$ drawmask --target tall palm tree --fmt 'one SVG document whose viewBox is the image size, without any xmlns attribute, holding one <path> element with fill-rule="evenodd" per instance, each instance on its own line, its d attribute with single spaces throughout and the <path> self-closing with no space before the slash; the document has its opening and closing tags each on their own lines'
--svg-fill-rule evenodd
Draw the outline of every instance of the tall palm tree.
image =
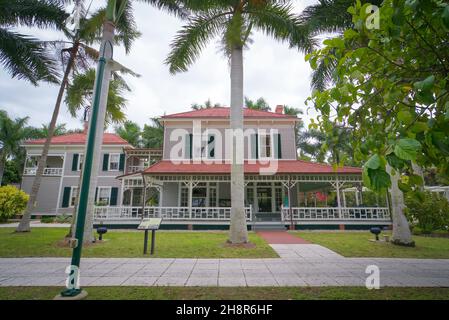
<svg viewBox="0 0 449 320">
<path fill-rule="evenodd" d="M 141 130 L 140 126 L 136 123 L 128 120 L 129 121 L 125 121 L 122 125 L 118 126 L 115 127 L 115 133 L 132 145 L 137 148 L 142 146 Z"/>
<path fill-rule="evenodd" d="M 79 25 L 73 32 L 65 31 L 68 41 L 63 42 L 70 45 L 61 51 L 61 56 L 64 57 L 65 52 L 69 54 L 68 58 L 61 59 L 66 63 L 65 70 L 58 93 L 49 126 L 49 131 L 39 159 L 35 177 L 31 190 L 29 199 L 26 210 L 16 230 L 18 232 L 30 232 L 30 219 L 33 208 L 34 209 L 49 151 L 51 140 L 53 136 L 65 90 L 68 85 L 71 73 L 79 67 L 87 68 L 89 65 L 89 59 L 96 59 L 98 56 L 98 51 L 89 46 L 98 42 L 98 35 L 100 32 L 106 12 L 106 8 L 100 9 L 87 19 L 82 0 L 75 0 L 75 6 L 81 8 L 80 10 L 84 15 L 80 21 Z M 131 7 L 127 6 L 122 11 L 123 18 L 117 24 L 118 36 L 113 40 L 121 42 L 125 47 L 126 51 L 129 51 L 131 43 L 138 35 L 133 19 Z M 55 43 L 62 43 L 58 41 Z"/>
<path fill-rule="evenodd" d="M 28 139 L 40 139 L 45 138 L 48 136 L 49 128 L 49 124 L 44 124 L 43 123 L 41 127 L 28 127 L 26 128 L 27 132 L 26 137 Z M 54 134 L 52 135 L 57 136 L 62 135 L 67 133 L 68 131 L 65 123 L 64 123 L 56 125 L 54 130 Z"/>
<path fill-rule="evenodd" d="M 244 207 L 244 184 L 243 159 L 238 159 L 237 150 L 243 147 L 243 134 L 237 134 L 243 130 L 243 104 L 244 100 L 243 83 L 243 49 L 248 46 L 251 32 L 255 30 L 261 31 L 279 41 L 287 41 L 291 46 L 295 46 L 308 53 L 314 44 L 308 37 L 304 37 L 303 27 L 299 25 L 297 17 L 293 13 L 290 1 L 261 0 L 222 0 L 220 1 L 183 1 L 188 9 L 192 10 L 193 15 L 188 22 L 177 35 L 171 46 L 172 49 L 166 61 L 172 74 L 185 71 L 198 57 L 209 40 L 219 36 L 223 49 L 230 61 L 231 94 L 230 111 L 230 120 L 231 128 L 236 135 L 233 140 L 233 151 L 231 170 L 231 216 L 229 240 L 232 243 L 244 243 L 248 241 L 246 218 Z"/>
<path fill-rule="evenodd" d="M 259 98 L 255 101 L 252 100 L 247 97 L 244 98 L 244 102 L 245 106 L 249 109 L 252 109 L 265 111 L 269 111 L 272 109 L 271 108 L 266 100 L 262 97 Z"/>
<path fill-rule="evenodd" d="M 25 139 L 26 135 L 26 124 L 28 120 L 28 117 L 22 118 L 11 119 L 5 111 L 0 110 L 0 184 L 1 184 L 3 177 L 6 162 L 9 157 L 19 155 L 21 142 Z"/>
<path fill-rule="evenodd" d="M 30 27 L 64 29 L 64 23 L 68 15 L 64 10 L 64 0 L 54 0 L 50 1 L 38 0 L 0 0 L 0 63 L 13 78 L 24 79 L 35 85 L 40 81 L 44 81 L 58 83 L 57 63 L 51 57 L 44 43 L 36 38 L 10 30 L 14 27 L 23 26 Z"/>
<path fill-rule="evenodd" d="M 78 73 L 74 75 L 72 82 L 68 86 L 65 101 L 70 114 L 74 117 L 76 117 L 78 112 L 86 107 L 90 102 L 95 79 L 95 69 L 92 68 L 83 73 Z M 109 87 L 108 100 L 106 114 L 106 124 L 115 123 L 121 123 L 125 121 L 126 117 L 124 111 L 127 101 L 123 94 L 130 91 L 129 87 L 126 83 L 123 78 L 114 73 Z"/>
</svg>

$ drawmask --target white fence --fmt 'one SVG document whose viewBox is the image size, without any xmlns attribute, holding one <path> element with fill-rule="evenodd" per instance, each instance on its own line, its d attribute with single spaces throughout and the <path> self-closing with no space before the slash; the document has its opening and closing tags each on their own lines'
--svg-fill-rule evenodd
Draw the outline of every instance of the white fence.
<svg viewBox="0 0 449 320">
<path fill-rule="evenodd" d="M 63 172 L 63 168 L 44 168 L 44 170 L 43 175 L 52 176 L 61 176 Z M 37 169 L 36 167 L 32 168 L 25 168 L 24 171 L 24 175 L 36 175 Z"/>
<path fill-rule="evenodd" d="M 333 207 L 292 207 L 291 209 L 282 207 L 282 220 L 287 222 L 291 220 L 290 213 L 291 212 L 293 221 L 312 220 L 352 220 L 356 221 L 360 220 L 381 221 L 390 220 L 390 213 L 388 207 L 343 207 L 339 208 Z"/>
<path fill-rule="evenodd" d="M 120 207 L 106 206 L 97 206 L 94 210 L 94 220 L 99 221 L 103 221 L 112 220 L 116 221 L 123 220 L 139 220 L 143 218 L 154 218 L 158 217 L 167 220 L 193 220 L 216 221 L 226 221 L 230 220 L 231 208 L 229 207 L 164 207 L 138 207 L 124 206 Z M 245 210 L 246 216 L 249 221 L 252 219 L 252 207 L 246 207 Z"/>
</svg>

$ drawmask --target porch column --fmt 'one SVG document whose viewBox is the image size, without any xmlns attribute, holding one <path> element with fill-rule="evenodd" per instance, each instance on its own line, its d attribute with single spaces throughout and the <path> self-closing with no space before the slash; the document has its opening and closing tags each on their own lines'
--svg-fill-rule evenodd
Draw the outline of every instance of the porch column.
<svg viewBox="0 0 449 320">
<path fill-rule="evenodd" d="M 143 196 L 142 203 L 142 220 L 145 216 L 145 212 L 146 198 L 146 185 L 147 187 L 145 179 L 142 174 L 143 189 L 142 192 L 143 193 L 142 196 Z"/>
<path fill-rule="evenodd" d="M 188 202 L 189 214 L 189 218 L 192 219 L 192 205 L 193 189 L 193 185 L 192 181 L 189 181 L 188 184 Z"/>
<path fill-rule="evenodd" d="M 337 175 L 336 179 L 335 188 L 336 186 L 337 202 L 337 207 L 339 218 L 341 219 L 342 216 L 341 211 L 341 207 L 340 190 L 340 183 Z"/>
<path fill-rule="evenodd" d="M 343 207 L 347 207 L 346 203 L 346 199 L 345 192 L 346 191 L 342 190 L 343 202 Z"/>
</svg>

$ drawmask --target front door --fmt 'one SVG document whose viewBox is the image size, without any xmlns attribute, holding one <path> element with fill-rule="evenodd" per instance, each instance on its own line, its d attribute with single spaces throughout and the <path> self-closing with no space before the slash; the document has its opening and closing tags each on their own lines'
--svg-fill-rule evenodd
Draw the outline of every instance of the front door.
<svg viewBox="0 0 449 320">
<path fill-rule="evenodd" d="M 258 187 L 257 190 L 258 208 L 258 212 L 264 213 L 271 212 L 272 212 L 272 188 L 270 187 Z"/>
</svg>

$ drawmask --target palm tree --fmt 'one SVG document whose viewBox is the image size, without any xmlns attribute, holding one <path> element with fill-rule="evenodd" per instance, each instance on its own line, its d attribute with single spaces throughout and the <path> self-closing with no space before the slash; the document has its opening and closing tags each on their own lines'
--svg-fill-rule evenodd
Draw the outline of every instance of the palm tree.
<svg viewBox="0 0 449 320">
<path fill-rule="evenodd" d="M 258 98 L 255 102 L 247 97 L 244 98 L 245 104 L 245 105 L 248 109 L 252 109 L 265 111 L 269 111 L 272 109 L 263 97 Z"/>
<path fill-rule="evenodd" d="M 218 107 L 222 107 L 222 104 L 218 103 L 214 103 L 214 105 L 209 98 L 208 100 L 203 103 L 205 104 L 201 104 L 195 103 L 191 105 L 191 108 L 194 110 L 206 109 L 211 108 Z"/>
<path fill-rule="evenodd" d="M 351 14 L 347 10 L 350 6 L 354 4 L 354 0 L 318 0 L 317 4 L 306 7 L 300 15 L 300 22 L 305 25 L 309 37 L 315 37 L 331 33 L 342 34 L 344 30 L 351 28 L 353 25 Z M 336 60 L 329 59 L 328 61 L 318 61 L 317 69 L 312 72 L 311 88 L 322 91 L 337 78 L 334 72 L 336 65 Z M 377 6 L 381 6 L 382 0 L 361 0 L 362 5 L 368 2 Z"/>
<path fill-rule="evenodd" d="M 49 129 L 49 125 L 43 123 L 41 127 L 27 127 L 26 130 L 27 130 L 26 137 L 28 139 L 39 139 L 46 138 L 48 135 Z M 66 129 L 66 125 L 66 123 L 59 124 L 55 127 L 53 135 L 56 136 L 62 135 L 67 133 L 69 131 Z"/>
<path fill-rule="evenodd" d="M 148 148 L 162 148 L 163 144 L 164 128 L 163 123 L 156 118 L 151 118 L 151 122 L 149 125 L 145 124 L 142 133 L 142 141 L 143 147 Z"/>
<path fill-rule="evenodd" d="M 12 27 L 23 26 L 30 27 L 64 29 L 64 23 L 68 15 L 64 10 L 63 3 L 66 1 L 62 0 L 45 1 L 43 0 L 0 0 L 0 63 L 13 78 L 24 79 L 36 86 L 40 80 L 54 83 L 58 83 L 58 74 L 55 61 L 51 57 L 48 52 L 44 43 L 33 37 L 15 32 L 11 30 Z"/>
<path fill-rule="evenodd" d="M 72 82 L 68 86 L 65 101 L 70 114 L 74 117 L 76 117 L 78 112 L 86 107 L 90 102 L 95 79 L 95 69 L 92 68 L 83 73 L 78 73 L 74 75 Z M 124 110 L 127 100 L 124 98 L 123 94 L 130 91 L 130 89 L 123 78 L 114 73 L 113 75 L 113 79 L 110 83 L 108 96 L 108 100 L 106 114 L 106 124 L 115 123 L 121 123 L 125 121 L 126 117 Z"/>
<path fill-rule="evenodd" d="M 63 77 L 61 82 L 51 120 L 49 126 L 49 131 L 39 159 L 35 177 L 31 190 L 29 199 L 26 210 L 16 230 L 18 232 L 30 232 L 30 221 L 31 213 L 35 205 L 41 182 L 43 173 L 46 163 L 52 137 L 53 137 L 64 93 L 69 81 L 70 74 L 78 67 L 87 67 L 89 59 L 96 59 L 98 56 L 98 52 L 88 45 L 98 42 L 98 35 L 102 25 L 106 10 L 101 8 L 88 19 L 85 18 L 81 19 L 79 27 L 72 33 L 66 32 L 69 41 L 63 43 L 71 44 L 60 52 L 62 57 L 64 53 L 69 53 Z M 119 33 L 115 40 L 124 44 L 126 50 L 128 51 L 133 40 L 138 36 L 133 19 L 131 8 L 128 6 L 122 9 L 123 19 L 118 23 L 116 27 Z M 75 7 L 82 6 L 83 0 L 75 0 Z"/>
<path fill-rule="evenodd" d="M 19 155 L 21 142 L 25 139 L 26 133 L 26 124 L 28 120 L 28 117 L 22 118 L 10 119 L 6 111 L 0 110 L 0 184 L 1 184 L 3 177 L 6 162 L 10 157 Z"/>
<path fill-rule="evenodd" d="M 137 123 L 127 120 L 129 121 L 125 121 L 122 125 L 118 126 L 115 127 L 115 133 L 119 135 L 122 138 L 135 147 L 141 147 L 142 145 L 141 133 L 141 129 L 139 125 Z"/>
<path fill-rule="evenodd" d="M 248 241 L 246 218 L 244 207 L 244 184 L 243 159 L 238 159 L 237 146 L 243 147 L 243 135 L 238 133 L 243 131 L 243 104 L 244 100 L 243 85 L 243 49 L 249 44 L 248 40 L 253 30 L 261 31 L 279 41 L 287 41 L 291 46 L 295 46 L 308 53 L 314 44 L 308 37 L 304 37 L 305 32 L 298 22 L 297 18 L 292 12 L 292 7 L 290 1 L 261 0 L 222 0 L 220 1 L 183 1 L 188 9 L 192 10 L 193 15 L 188 22 L 177 35 L 171 46 L 171 51 L 166 61 L 172 74 L 187 71 L 189 66 L 195 61 L 209 40 L 219 36 L 224 51 L 230 60 L 231 96 L 230 109 L 230 120 L 231 128 L 236 135 L 233 142 L 233 153 L 231 169 L 231 216 L 229 242 L 234 243 L 244 243 Z"/>
</svg>

